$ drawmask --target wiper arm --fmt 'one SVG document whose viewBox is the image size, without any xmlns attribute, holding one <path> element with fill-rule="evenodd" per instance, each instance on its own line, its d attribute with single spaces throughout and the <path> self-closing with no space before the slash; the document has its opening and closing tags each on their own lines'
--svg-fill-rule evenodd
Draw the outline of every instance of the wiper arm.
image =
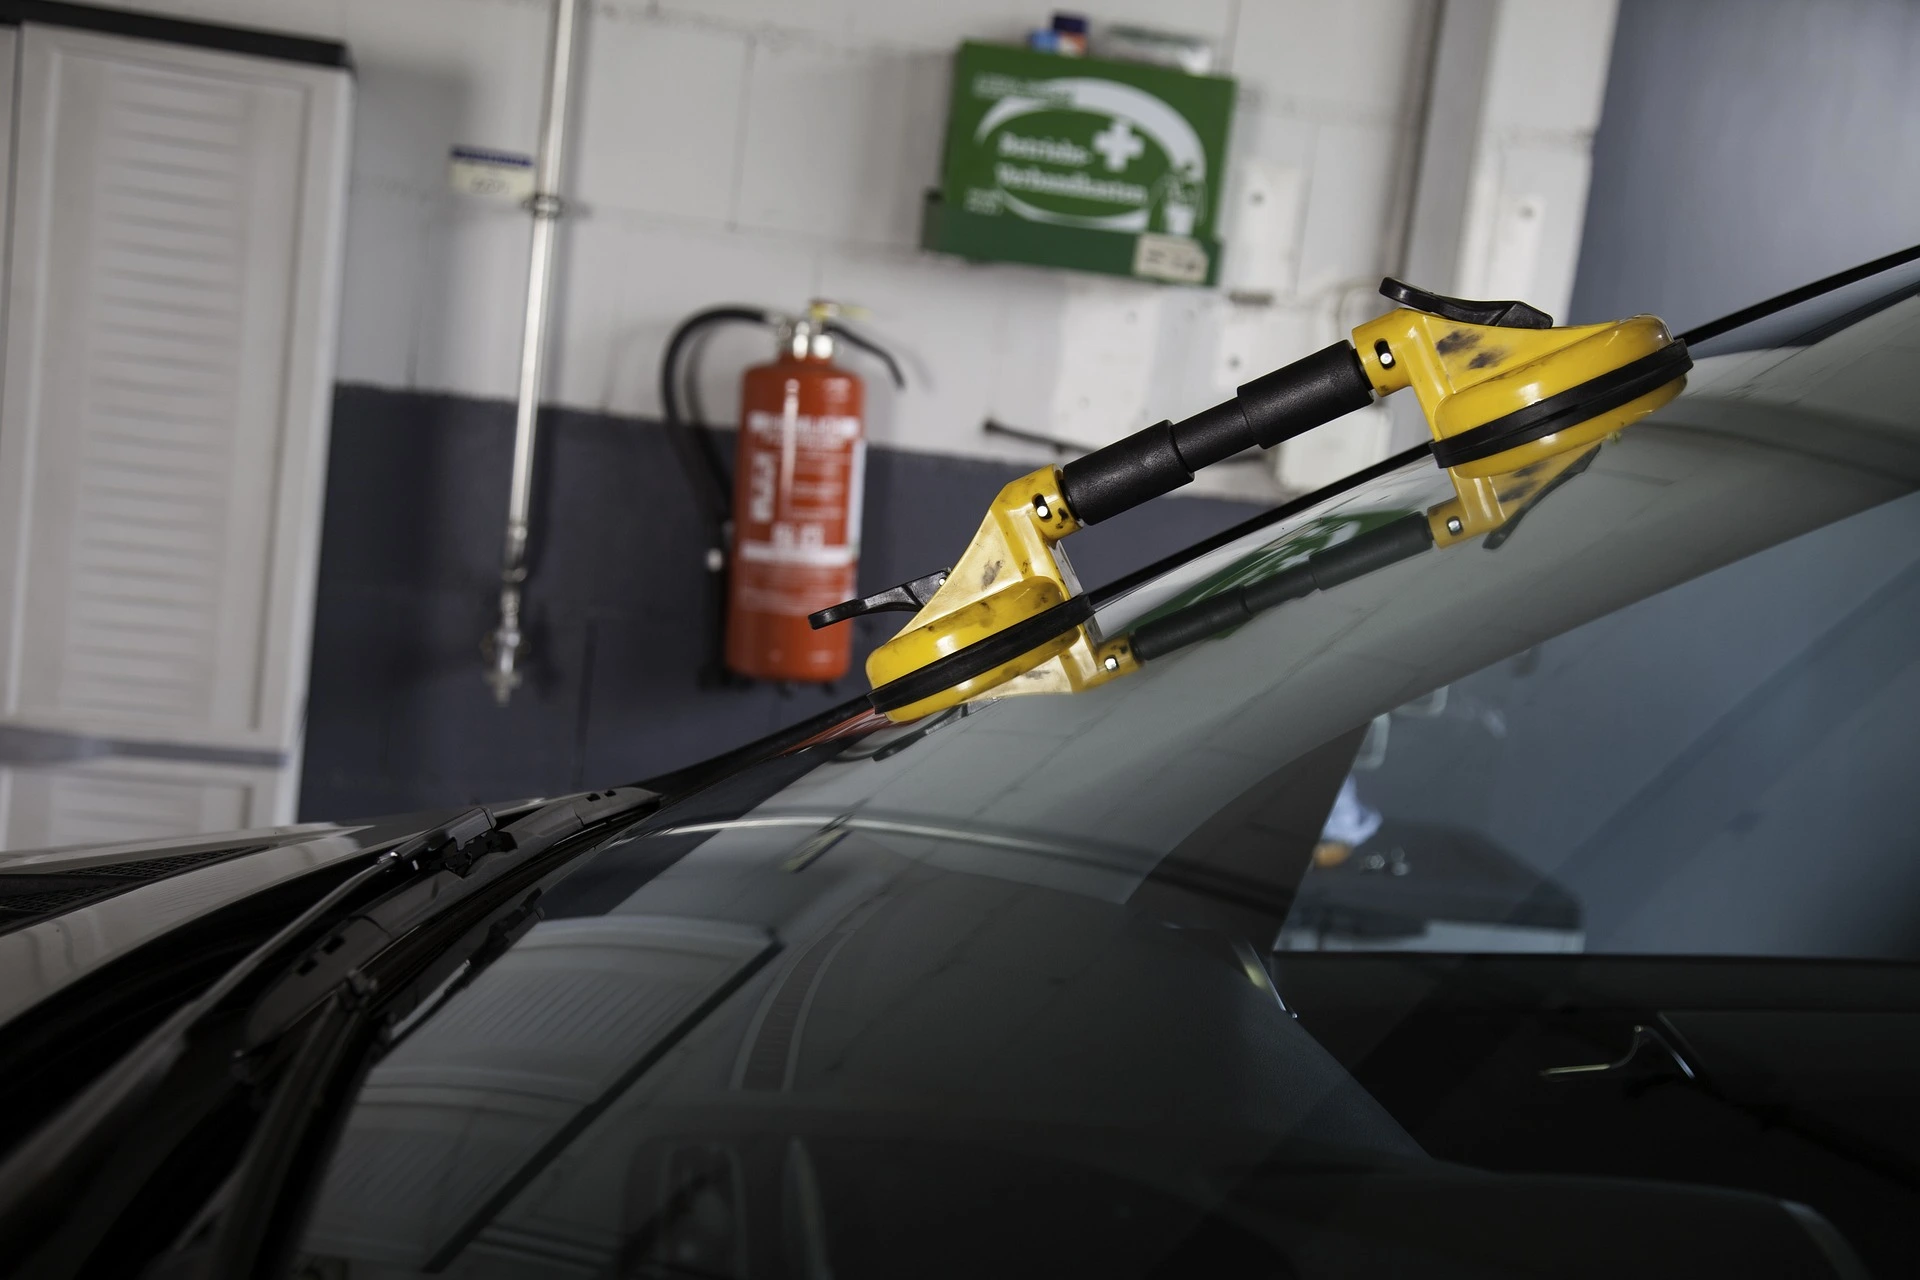
<svg viewBox="0 0 1920 1280">
<path fill-rule="evenodd" d="M 388 856 L 416 871 L 416 877 L 329 929 L 254 1006 L 247 1020 L 247 1052 L 255 1053 L 271 1044 L 337 990 L 364 997 L 376 994 L 364 968 L 400 941 L 480 898 L 497 910 L 496 889 L 557 845 L 588 829 L 651 805 L 659 797 L 635 786 L 552 802 L 502 829 L 487 809 L 477 807 L 452 822 L 401 845 Z M 530 927 L 536 915 L 530 901 L 523 905 L 521 932 Z M 470 957 L 461 954 L 453 963 L 437 966 L 450 972 Z M 380 1002 L 391 1012 L 392 993 Z"/>
<path fill-rule="evenodd" d="M 394 1040 L 505 952 L 538 921 L 541 883 L 560 869 L 545 856 L 578 835 L 653 806 L 660 797 L 642 788 L 628 787 L 552 802 L 503 829 L 481 808 L 395 850 L 392 856 L 416 869 L 419 876 L 349 918 L 311 948 L 249 1012 L 239 1072 L 275 1056 L 283 1036 L 302 1025 L 308 1030 L 279 1072 L 279 1082 L 230 1182 L 235 1194 L 210 1245 L 206 1277 L 244 1277 L 273 1272 L 288 1259 L 298 1233 L 297 1206 L 306 1204 L 372 1051 Z"/>
<path fill-rule="evenodd" d="M 479 808 L 389 851 L 340 884 L 155 1031 L 0 1165 L 0 1240 L 8 1253 L 49 1265 L 28 1268 L 48 1277 L 78 1275 L 109 1254 L 118 1267 L 128 1238 L 178 1239 L 181 1196 L 206 1197 L 197 1190 L 153 1197 L 152 1181 L 183 1146 L 211 1141 L 198 1166 L 183 1166 L 186 1188 L 207 1177 L 206 1160 L 236 1160 L 224 1177 L 226 1203 L 184 1249 L 190 1275 L 246 1277 L 265 1273 L 293 1247 L 302 1197 L 320 1168 L 370 1055 L 392 1022 L 461 968 L 474 973 L 539 918 L 534 900 L 571 858 L 558 847 L 655 805 L 656 793 L 631 786 L 553 802 L 503 827 Z M 233 1134 L 230 1121 L 262 1102 L 248 1131 Z"/>
</svg>

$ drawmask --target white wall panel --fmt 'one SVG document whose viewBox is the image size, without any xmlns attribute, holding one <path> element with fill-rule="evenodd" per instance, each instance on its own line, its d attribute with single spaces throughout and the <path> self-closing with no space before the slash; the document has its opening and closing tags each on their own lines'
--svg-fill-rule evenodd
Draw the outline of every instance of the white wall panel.
<svg viewBox="0 0 1920 1280">
<path fill-rule="evenodd" d="M 917 243 L 922 194 L 938 180 L 950 59 L 946 54 L 888 49 L 855 51 L 807 43 L 765 42 L 755 47 L 748 92 L 735 220 L 743 227 L 795 232 L 835 240 L 910 246 Z"/>
<path fill-rule="evenodd" d="M 1341 286 L 1356 285 L 1371 293 L 1387 265 L 1386 244 L 1390 205 L 1397 167 L 1408 138 L 1404 132 L 1392 126 L 1376 124 L 1322 124 L 1315 127 L 1315 143 L 1302 234 L 1298 293 L 1309 299 Z"/>
<path fill-rule="evenodd" d="M 673 326 L 697 309 L 723 303 L 798 309 L 820 289 L 812 247 L 730 231 L 723 227 L 599 212 L 573 223 L 563 241 L 559 260 L 566 267 L 557 304 L 550 387 L 555 400 L 616 413 L 652 416 L 660 413 L 657 385 L 659 358 Z M 740 369 L 771 357 L 771 338 L 765 330 L 718 331 L 705 349 L 701 387 L 708 420 L 731 426 L 736 421 Z"/>
<path fill-rule="evenodd" d="M 357 126 L 352 162 L 356 178 L 375 177 L 425 190 L 444 191 L 449 147 L 466 144 L 531 153 L 537 135 L 547 40 L 547 5 L 498 0 L 347 0 L 346 38 L 356 65 Z M 231 21 L 244 22 L 250 0 L 230 0 Z"/>
<path fill-rule="evenodd" d="M 736 161 L 751 41 L 742 34 L 705 25 L 638 20 L 617 12 L 600 12 L 584 49 L 583 83 L 577 100 L 579 169 L 573 190 L 588 209 L 610 207 L 721 222 L 728 218 L 738 176 Z"/>
<path fill-rule="evenodd" d="M 1484 113 L 1490 127 L 1536 132 L 1567 131 L 1590 137 L 1599 120 L 1617 15 L 1617 0 L 1563 0 L 1551 5 L 1512 3 L 1503 5 L 1496 27 L 1492 58 L 1500 73 L 1488 78 Z"/>
<path fill-rule="evenodd" d="M 1221 229 L 1226 245 L 1221 284 L 1229 289 L 1290 295 L 1297 289 L 1307 200 L 1313 174 L 1315 133 L 1313 124 L 1293 116 L 1243 105 L 1237 113 L 1230 141 L 1230 156 Z"/>
<path fill-rule="evenodd" d="M 669 18 L 692 20 L 753 34 L 772 33 L 807 33 L 825 37 L 843 38 L 852 27 L 857 0 L 658 0 L 652 7 L 637 3 L 622 6 L 626 12 L 639 12 L 651 7 Z"/>
<path fill-rule="evenodd" d="M 1378 124 L 1399 120 L 1408 104 L 1409 78 L 1424 0 L 1242 0 L 1231 49 L 1231 71 L 1256 107 L 1286 109 L 1320 118 L 1353 117 Z"/>
<path fill-rule="evenodd" d="M 864 375 L 877 412 L 870 414 L 874 441 L 890 446 L 959 455 L 1007 456 L 1006 441 L 984 434 L 982 425 L 987 416 L 1011 417 L 1015 425 L 1044 430 L 1047 422 L 1028 416 L 1038 407 L 1003 404 L 999 391 L 1004 372 L 1031 357 L 1044 362 L 1056 343 L 1048 341 L 1038 351 L 1005 342 L 1006 327 L 1023 312 L 1050 319 L 1055 316 L 1063 285 L 1047 273 L 1011 266 L 977 266 L 901 253 L 838 251 L 821 255 L 821 292 L 856 302 L 872 310 L 865 328 L 885 335 L 903 361 L 910 386 L 896 395 L 881 367 L 855 354 L 847 361 Z M 937 308 L 922 304 L 929 296 L 943 299 Z"/>
<path fill-rule="evenodd" d="M 357 184 L 348 208 L 338 363 L 345 377 L 392 386 L 413 385 L 417 379 L 418 338 L 429 270 L 432 222 L 441 198 L 372 179 Z"/>
<path fill-rule="evenodd" d="M 1459 290 L 1484 296 L 1521 296 L 1562 320 L 1568 313 L 1584 224 L 1591 165 L 1592 136 L 1598 124 L 1617 8 L 1616 0 L 1569 0 L 1548 8 L 1509 0 L 1499 7 L 1489 61 L 1478 156 L 1473 167 L 1471 195 L 1461 246 Z"/>
<path fill-rule="evenodd" d="M 1589 155 L 1583 146 L 1493 144 L 1479 171 L 1474 203 L 1470 208 L 1470 237 L 1463 254 L 1461 278 L 1463 291 L 1489 297 L 1522 296 L 1563 322 L 1568 314 L 1591 168 Z"/>
<path fill-rule="evenodd" d="M 444 193 L 433 198 L 434 215 L 426 245 L 420 295 L 415 306 L 414 384 L 423 389 L 510 400 L 516 393 L 531 234 L 530 219 L 506 203 L 462 199 Z"/>
</svg>

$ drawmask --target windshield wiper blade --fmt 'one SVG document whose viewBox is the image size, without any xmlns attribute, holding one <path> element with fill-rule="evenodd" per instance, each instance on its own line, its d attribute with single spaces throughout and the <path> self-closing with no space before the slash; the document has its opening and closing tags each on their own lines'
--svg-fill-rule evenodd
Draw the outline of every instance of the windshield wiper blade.
<svg viewBox="0 0 1920 1280">
<path fill-rule="evenodd" d="M 375 994 L 363 969 L 401 940 L 484 895 L 558 845 L 588 829 L 651 806 L 659 796 L 639 787 L 625 787 L 549 803 L 507 827 L 496 826 L 490 811 L 480 807 L 395 849 L 390 856 L 405 863 L 418 874 L 380 899 L 344 918 L 292 965 L 276 985 L 254 1005 L 247 1022 L 247 1052 L 255 1053 L 270 1045 L 338 990 L 361 996 Z"/>
<path fill-rule="evenodd" d="M 547 855 L 578 837 L 656 806 L 658 794 L 633 786 L 553 802 L 502 828 L 480 809 L 393 852 L 420 875 L 341 923 L 303 956 L 251 1010 L 238 1072 L 260 1071 L 291 1030 L 307 1029 L 277 1070 L 278 1083 L 231 1179 L 235 1194 L 210 1242 L 205 1277 L 246 1277 L 270 1272 L 291 1258 L 301 1215 L 365 1073 L 375 1056 L 499 957 L 538 922 L 542 883 L 572 859 L 549 864 Z"/>
<path fill-rule="evenodd" d="M 394 1012 L 465 964 L 484 962 L 512 941 L 494 928 L 505 917 L 514 936 L 534 921 L 528 889 L 556 875 L 572 858 L 546 856 L 655 805 L 656 793 L 631 787 L 554 801 L 500 827 L 486 810 L 473 810 L 387 851 L 326 894 L 189 1005 L 184 1006 L 0 1164 L 0 1248 L 48 1264 L 35 1274 L 80 1275 L 107 1253 L 132 1265 L 121 1240 L 179 1238 L 181 1190 L 156 1199 L 147 1192 L 180 1150 L 210 1135 L 214 1145 L 184 1169 L 189 1187 L 210 1175 L 205 1160 L 225 1161 L 232 1142 L 234 1164 L 211 1170 L 249 1210 L 219 1214 L 176 1256 L 195 1274 L 239 1277 L 260 1274 L 259 1262 L 293 1247 L 289 1230 L 303 1189 L 321 1164 L 358 1080 Z M 360 921 L 371 919 L 387 941 L 369 949 Z M 350 946 L 361 963 L 344 969 L 325 962 Z M 257 1115 L 245 1132 L 229 1133 L 235 1114 Z"/>
</svg>

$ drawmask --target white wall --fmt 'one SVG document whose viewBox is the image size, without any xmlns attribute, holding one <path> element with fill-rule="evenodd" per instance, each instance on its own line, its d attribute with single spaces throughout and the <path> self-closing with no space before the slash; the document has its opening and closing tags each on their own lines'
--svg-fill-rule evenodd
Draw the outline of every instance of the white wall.
<svg viewBox="0 0 1920 1280">
<path fill-rule="evenodd" d="M 1175 289 L 1024 267 L 969 265 L 916 249 L 921 192 L 937 182 L 952 48 L 963 38 L 1016 40 L 1050 11 L 1037 0 L 603 0 L 587 15 L 577 128 L 548 399 L 633 416 L 657 413 L 656 360 L 671 324 L 695 308 L 728 300 L 792 307 L 824 295 L 870 307 L 869 328 L 905 353 L 913 388 L 895 400 L 873 378 L 877 443 L 950 454 L 1045 458 L 980 430 L 986 416 L 1091 444 L 1206 406 L 1252 375 L 1328 343 L 1377 308 L 1368 299 L 1390 259 L 1391 223 L 1430 21 L 1429 0 L 1106 0 L 1083 6 L 1098 20 L 1136 20 L 1211 37 L 1242 87 L 1229 169 L 1227 289 Z M 547 13 L 545 0 L 134 0 L 141 7 L 346 40 L 360 72 L 340 373 L 342 380 L 507 399 L 513 391 L 528 223 L 521 212 L 446 191 L 446 150 L 461 143 L 531 152 L 540 108 Z M 1523 146 L 1536 99 L 1565 97 L 1568 77 L 1553 69 L 1492 96 L 1522 122 L 1484 181 L 1490 218 L 1563 157 Z M 1584 144 L 1604 67 L 1613 0 L 1513 5 L 1543 12 L 1502 30 L 1551 29 L 1568 11 L 1604 12 L 1592 74 L 1575 78 L 1573 124 L 1545 141 Z M 729 421 L 738 368 L 763 356 L 764 338 L 745 334 L 709 348 L 708 415 Z M 1271 494 L 1263 469 L 1239 467 L 1212 485 Z M 1560 181 L 1553 206 L 1576 247 L 1579 213 Z M 1572 261 L 1554 256 L 1552 291 L 1563 299 Z M 1229 290 L 1272 297 L 1266 305 L 1230 301 Z M 1577 43 L 1561 39 L 1562 57 L 1583 58 Z"/>
<path fill-rule="evenodd" d="M 1516 0 L 1503 5 L 1497 18 L 1459 277 L 1462 293 L 1488 297 L 1523 297 L 1567 323 L 1586 209 L 1593 139 L 1599 123 L 1616 17 L 1615 0 L 1584 0 L 1580 3 L 1541 3 Z"/>
</svg>

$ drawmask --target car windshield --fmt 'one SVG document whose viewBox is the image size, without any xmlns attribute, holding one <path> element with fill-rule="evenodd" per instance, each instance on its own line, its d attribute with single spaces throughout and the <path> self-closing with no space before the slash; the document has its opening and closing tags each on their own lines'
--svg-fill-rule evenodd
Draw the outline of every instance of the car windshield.
<svg viewBox="0 0 1920 1280">
<path fill-rule="evenodd" d="M 543 919 L 499 960 L 413 1026 L 367 1076 L 306 1231 L 314 1276 L 858 1275 L 1027 1271 L 1063 1274 L 1497 1274 L 1624 1269 L 1641 1234 L 1659 1232 L 1677 1274 L 1843 1274 L 1855 1251 L 1878 1267 L 1911 1259 L 1917 1141 L 1910 1080 L 1916 1040 L 1920 987 L 1897 963 L 1920 953 L 1920 868 L 1909 793 L 1920 740 L 1920 422 L 1907 384 L 1920 352 L 1920 297 L 1902 296 L 1786 346 L 1739 342 L 1700 359 L 1684 396 L 1610 443 L 1500 540 L 1430 552 L 1280 608 L 1084 695 L 1009 697 L 806 749 L 745 769 L 610 840 L 547 895 Z M 1426 460 L 1401 467 L 1199 556 L 1102 606 L 1104 633 L 1278 571 L 1313 551 L 1451 496 L 1445 475 Z"/>
</svg>

